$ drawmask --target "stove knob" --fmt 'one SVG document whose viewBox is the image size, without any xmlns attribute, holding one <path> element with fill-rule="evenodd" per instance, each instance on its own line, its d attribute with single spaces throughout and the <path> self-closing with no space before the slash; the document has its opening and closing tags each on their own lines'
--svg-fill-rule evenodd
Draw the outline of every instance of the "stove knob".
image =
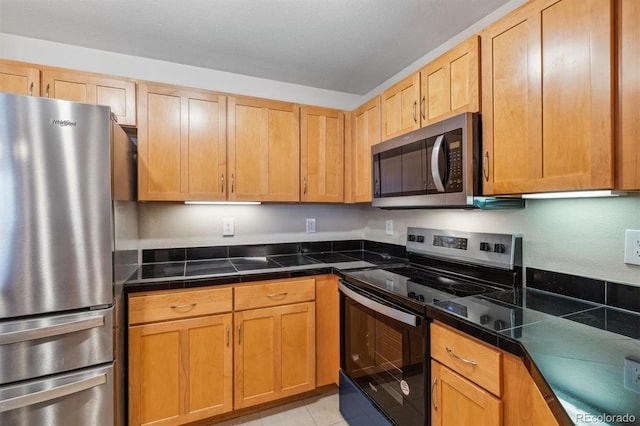
<svg viewBox="0 0 640 426">
<path fill-rule="evenodd" d="M 491 247 L 489 243 L 485 242 L 481 242 L 480 245 L 480 250 L 483 251 L 491 251 Z"/>
<path fill-rule="evenodd" d="M 491 319 L 492 318 L 488 315 L 484 314 L 480 316 L 480 323 L 483 325 L 485 325 L 489 323 Z"/>
<path fill-rule="evenodd" d="M 410 241 L 416 241 L 416 236 L 412 234 L 408 234 L 407 238 L 409 242 Z"/>
<path fill-rule="evenodd" d="M 420 243 L 424 243 L 425 237 L 423 235 L 419 235 L 415 238 L 417 238 L 417 242 Z"/>
<path fill-rule="evenodd" d="M 415 292 L 409 292 L 408 295 L 408 297 L 412 299 L 416 299 L 416 295 Z"/>
<path fill-rule="evenodd" d="M 494 252 L 499 253 L 505 253 L 506 249 L 504 244 L 499 243 L 495 243 L 494 246 Z"/>
<path fill-rule="evenodd" d="M 499 319 L 494 321 L 494 329 L 495 331 L 499 331 L 504 329 L 506 328 L 506 324 L 503 320 L 499 320 Z"/>
<path fill-rule="evenodd" d="M 417 299 L 420 302 L 424 302 L 425 300 L 425 299 L 423 295 L 419 295 L 418 294 Z"/>
</svg>

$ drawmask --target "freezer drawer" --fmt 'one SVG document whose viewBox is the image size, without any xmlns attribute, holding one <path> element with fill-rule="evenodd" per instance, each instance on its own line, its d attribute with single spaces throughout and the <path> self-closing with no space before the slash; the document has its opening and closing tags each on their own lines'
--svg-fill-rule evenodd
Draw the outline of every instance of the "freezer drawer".
<svg viewBox="0 0 640 426">
<path fill-rule="evenodd" d="M 113 307 L 106 309 L 70 314 L 45 316 L 32 319 L 0 322 L 0 385 L 81 368 L 113 361 Z"/>
<path fill-rule="evenodd" d="M 0 424 L 16 426 L 61 425 L 79 425 L 112 426 L 114 422 L 113 397 L 113 365 L 110 363 L 102 366 L 25 382 L 0 387 Z"/>
</svg>

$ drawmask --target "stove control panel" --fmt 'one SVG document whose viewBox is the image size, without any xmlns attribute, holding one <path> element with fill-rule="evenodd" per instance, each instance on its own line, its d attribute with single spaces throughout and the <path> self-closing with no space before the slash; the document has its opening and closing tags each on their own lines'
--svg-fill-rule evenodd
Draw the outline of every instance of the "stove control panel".
<svg viewBox="0 0 640 426">
<path fill-rule="evenodd" d="M 460 260 L 477 264 L 511 270 L 516 266 L 522 266 L 522 237 L 517 235 L 441 230 L 409 227 L 407 233 L 407 252 L 422 254 L 453 260 Z"/>
</svg>

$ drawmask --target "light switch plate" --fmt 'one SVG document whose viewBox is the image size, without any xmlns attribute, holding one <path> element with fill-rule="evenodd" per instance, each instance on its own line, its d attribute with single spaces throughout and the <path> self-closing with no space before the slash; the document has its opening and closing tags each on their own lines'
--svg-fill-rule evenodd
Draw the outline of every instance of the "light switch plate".
<svg viewBox="0 0 640 426">
<path fill-rule="evenodd" d="M 223 230 L 222 235 L 225 236 L 233 236 L 234 234 L 234 219 L 232 218 L 223 218 L 222 224 Z"/>
<path fill-rule="evenodd" d="M 386 220 L 385 223 L 385 231 L 386 235 L 393 235 L 393 220 Z"/>
<path fill-rule="evenodd" d="M 316 219 L 314 218 L 307 218 L 306 221 L 306 232 L 309 233 L 315 233 L 316 231 Z"/>
</svg>

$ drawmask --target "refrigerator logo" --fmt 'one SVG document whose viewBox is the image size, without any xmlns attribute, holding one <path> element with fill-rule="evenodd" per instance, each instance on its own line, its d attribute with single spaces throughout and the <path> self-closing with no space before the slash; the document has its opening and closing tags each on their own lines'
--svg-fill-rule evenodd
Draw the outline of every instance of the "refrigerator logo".
<svg viewBox="0 0 640 426">
<path fill-rule="evenodd" d="M 61 127 L 72 126 L 77 126 L 77 124 L 75 121 L 65 120 L 54 119 L 52 122 L 55 125 L 57 125 Z"/>
</svg>

